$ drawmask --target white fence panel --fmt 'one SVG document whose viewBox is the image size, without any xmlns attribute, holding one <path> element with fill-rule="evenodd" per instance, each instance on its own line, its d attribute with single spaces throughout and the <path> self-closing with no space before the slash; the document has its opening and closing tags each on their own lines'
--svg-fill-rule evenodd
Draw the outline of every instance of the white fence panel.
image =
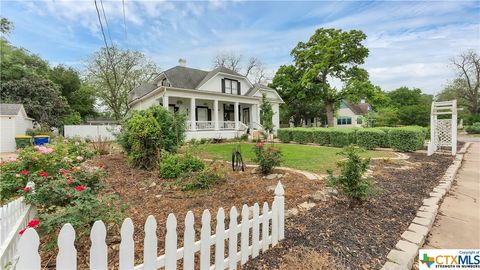
<svg viewBox="0 0 480 270">
<path fill-rule="evenodd" d="M 77 136 L 83 139 L 97 140 L 100 137 L 107 140 L 115 140 L 114 134 L 120 131 L 121 125 L 64 125 L 64 137 L 75 137 Z"/>
<path fill-rule="evenodd" d="M 24 203 L 24 198 L 22 197 L 12 201 L 7 204 L 0 207 L 0 270 L 8 264 L 15 265 L 16 261 L 16 254 L 17 244 L 20 238 L 19 231 L 27 226 L 28 222 L 36 216 L 36 212 L 34 207 Z"/>
<path fill-rule="evenodd" d="M 275 198 L 270 212 L 266 202 L 264 202 L 262 216 L 259 215 L 259 207 L 257 203 L 252 207 L 252 219 L 250 219 L 250 209 L 246 204 L 242 208 L 240 225 L 237 221 L 238 213 L 235 207 L 230 208 L 230 226 L 226 231 L 224 222 L 225 216 L 224 210 L 220 208 L 217 213 L 216 235 L 211 235 L 211 216 L 208 210 L 203 211 L 202 224 L 199 241 L 195 241 L 194 217 L 192 212 L 188 212 L 185 219 L 184 246 L 180 248 L 177 247 L 177 221 L 174 214 L 169 214 L 166 222 L 165 255 L 157 256 L 157 222 L 153 216 L 149 216 L 145 222 L 144 255 L 144 263 L 134 267 L 133 223 L 128 217 L 122 225 L 120 250 L 119 255 L 120 269 L 158 269 L 163 267 L 168 270 L 176 269 L 177 261 L 183 260 L 183 269 L 188 270 L 195 270 L 195 253 L 199 252 L 200 270 L 217 269 L 236 269 L 238 264 L 245 264 L 249 258 L 258 256 L 260 247 L 264 253 L 269 247 L 271 242 L 274 245 L 283 238 L 284 220 L 283 210 L 284 206 L 283 188 L 279 182 L 275 191 Z M 27 229 L 19 241 L 19 257 L 17 269 L 40 269 L 39 242 L 39 237 L 34 229 Z M 103 221 L 96 221 L 91 229 L 90 269 L 108 269 L 106 237 L 106 229 Z M 75 232 L 70 224 L 64 224 L 58 238 L 59 252 L 57 258 L 57 269 L 77 269 L 76 250 L 74 246 Z M 224 259 L 225 249 L 224 240 L 228 240 L 228 257 Z M 212 246 L 214 244 L 215 264 L 211 266 Z M 240 234 L 240 250 L 238 250 L 238 234 Z M 262 239 L 260 240 L 260 226 L 262 226 Z M 252 229 L 252 237 L 250 246 L 250 229 Z M 272 231 L 269 230 L 271 220 Z"/>
</svg>

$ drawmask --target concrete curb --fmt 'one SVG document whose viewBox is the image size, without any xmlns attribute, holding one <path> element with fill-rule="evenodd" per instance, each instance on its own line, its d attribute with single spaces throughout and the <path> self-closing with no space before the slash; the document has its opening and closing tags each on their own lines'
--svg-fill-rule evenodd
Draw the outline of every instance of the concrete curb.
<svg viewBox="0 0 480 270">
<path fill-rule="evenodd" d="M 411 269 L 416 259 L 419 250 L 423 245 L 434 222 L 441 202 L 443 198 L 449 191 L 455 178 L 456 174 L 462 163 L 463 157 L 471 143 L 467 142 L 457 153 L 453 162 L 449 167 L 439 184 L 430 193 L 430 197 L 423 200 L 423 205 L 418 209 L 417 214 L 408 228 L 402 235 L 401 238 L 393 249 L 387 254 L 387 262 L 383 265 L 382 270 L 407 270 Z"/>
</svg>

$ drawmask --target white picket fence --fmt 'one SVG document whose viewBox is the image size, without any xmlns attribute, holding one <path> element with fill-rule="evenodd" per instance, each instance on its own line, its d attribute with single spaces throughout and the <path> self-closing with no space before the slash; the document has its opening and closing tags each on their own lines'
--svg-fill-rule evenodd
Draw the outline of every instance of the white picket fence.
<svg viewBox="0 0 480 270">
<path fill-rule="evenodd" d="M 35 208 L 33 206 L 25 204 L 23 196 L 7 204 L 0 207 L 0 268 L 3 269 L 9 263 L 15 261 L 15 253 L 20 236 L 18 232 L 27 225 L 28 221 L 34 218 L 36 214 Z"/>
<path fill-rule="evenodd" d="M 279 182 L 275 190 L 275 195 L 271 211 L 266 201 L 263 205 L 262 214 L 257 203 L 250 209 L 247 205 L 243 205 L 241 213 L 241 224 L 237 223 L 238 214 L 236 208 L 232 207 L 229 214 L 230 218 L 229 229 L 225 229 L 225 214 L 222 207 L 217 211 L 216 235 L 211 235 L 211 216 L 208 210 L 203 211 L 200 240 L 195 241 L 194 218 L 193 212 L 189 211 L 186 216 L 183 242 L 185 246 L 177 248 L 177 221 L 174 214 L 169 214 L 166 222 L 165 254 L 158 257 L 157 248 L 157 222 L 153 216 L 148 217 L 144 226 L 145 236 L 144 241 L 143 264 L 134 266 L 134 256 L 133 223 L 130 218 L 125 219 L 121 228 L 121 242 L 119 248 L 119 268 L 124 269 L 147 270 L 163 268 L 168 270 L 176 269 L 178 260 L 183 260 L 183 269 L 195 269 L 195 253 L 200 252 L 199 269 L 236 269 L 238 263 L 245 264 L 249 258 L 254 258 L 258 256 L 260 250 L 265 251 L 271 246 L 275 246 L 278 242 L 284 238 L 284 187 Z M 39 237 L 34 229 L 27 229 L 20 239 L 19 246 L 19 260 L 16 269 L 41 269 L 41 259 L 38 252 L 39 244 Z M 65 224 L 60 231 L 58 238 L 58 245 L 59 251 L 56 258 L 56 269 L 77 269 L 77 252 L 74 245 L 75 237 L 74 228 L 69 224 Z M 108 269 L 108 249 L 105 241 L 106 229 L 103 221 L 96 221 L 92 227 L 90 236 L 91 242 L 89 264 L 91 269 Z M 228 255 L 225 259 L 225 240 L 228 240 Z M 211 258 L 211 251 L 214 245 L 214 260 L 212 265 Z M 238 249 L 238 237 L 240 233 L 240 249 Z M 250 228 L 252 232 L 250 245 Z"/>
</svg>

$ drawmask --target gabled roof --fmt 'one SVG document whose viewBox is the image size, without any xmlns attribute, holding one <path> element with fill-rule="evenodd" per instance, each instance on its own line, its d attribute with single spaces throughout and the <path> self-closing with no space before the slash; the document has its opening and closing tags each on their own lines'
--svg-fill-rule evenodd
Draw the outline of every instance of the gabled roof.
<svg viewBox="0 0 480 270">
<path fill-rule="evenodd" d="M 196 85 L 195 89 L 197 89 L 207 82 L 209 80 L 214 77 L 217 73 L 224 73 L 236 76 L 239 76 L 244 77 L 244 76 L 230 69 L 223 67 L 218 67 L 208 73 L 198 85 Z"/>
<path fill-rule="evenodd" d="M 0 106 L 0 115 L 11 116 L 16 116 L 20 111 L 22 107 L 22 104 L 11 104 L 1 103 Z"/>
<path fill-rule="evenodd" d="M 202 70 L 180 66 L 176 66 L 163 72 L 168 80 L 172 87 L 190 89 L 196 89 L 197 85 L 209 74 L 209 72 Z"/>
<path fill-rule="evenodd" d="M 369 112 L 369 107 L 370 107 L 368 103 L 353 103 L 346 101 L 344 101 L 347 106 L 356 114 L 359 115 L 363 115 Z"/>
</svg>

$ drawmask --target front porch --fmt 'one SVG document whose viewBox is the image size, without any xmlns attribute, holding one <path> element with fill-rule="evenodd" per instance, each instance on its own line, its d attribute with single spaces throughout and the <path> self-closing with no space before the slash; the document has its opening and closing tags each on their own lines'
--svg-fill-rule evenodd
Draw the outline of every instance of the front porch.
<svg viewBox="0 0 480 270">
<path fill-rule="evenodd" d="M 171 96 L 164 96 L 160 103 L 171 111 L 184 113 L 187 115 L 186 132 L 209 131 L 230 131 L 241 132 L 243 135 L 248 129 L 253 130 L 262 130 L 263 127 L 258 123 L 260 118 L 260 109 L 258 104 L 226 100 L 198 98 L 190 97 L 190 98 Z"/>
</svg>

